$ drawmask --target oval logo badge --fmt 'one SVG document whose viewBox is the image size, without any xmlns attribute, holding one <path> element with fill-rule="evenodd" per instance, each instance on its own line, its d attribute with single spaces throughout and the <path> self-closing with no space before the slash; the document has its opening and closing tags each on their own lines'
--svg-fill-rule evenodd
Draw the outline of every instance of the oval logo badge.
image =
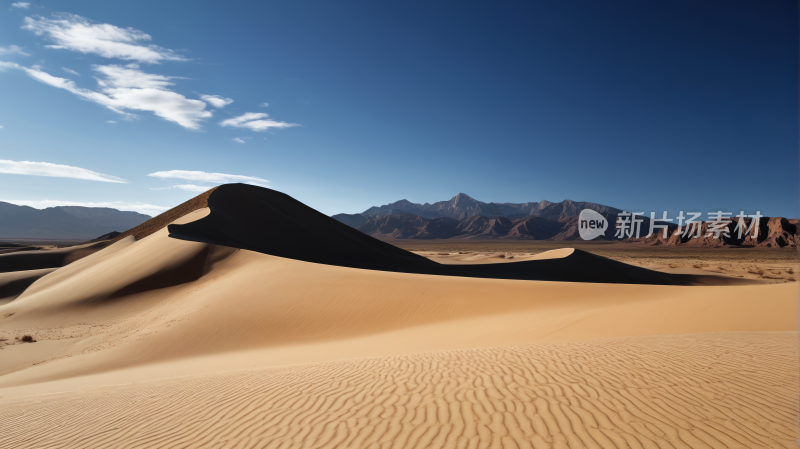
<svg viewBox="0 0 800 449">
<path fill-rule="evenodd" d="M 595 211 L 590 209 L 585 209 L 580 212 L 578 222 L 578 226 L 580 237 L 585 240 L 591 240 L 604 234 L 608 226 L 607 219 Z"/>
</svg>

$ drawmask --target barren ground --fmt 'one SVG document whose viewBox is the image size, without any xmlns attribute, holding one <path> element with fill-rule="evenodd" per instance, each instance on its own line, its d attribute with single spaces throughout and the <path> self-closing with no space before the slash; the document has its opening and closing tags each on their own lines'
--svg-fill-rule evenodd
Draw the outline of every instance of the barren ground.
<svg viewBox="0 0 800 449">
<path fill-rule="evenodd" d="M 800 261 L 797 248 L 711 248 L 663 247 L 617 242 L 477 240 L 391 240 L 391 244 L 425 256 L 442 263 L 454 263 L 476 256 L 491 256 L 496 259 L 501 257 L 510 261 L 523 260 L 528 256 L 564 247 L 572 247 L 615 260 L 656 270 L 675 273 L 722 274 L 729 276 L 768 280 L 778 282 L 796 282 L 800 277 Z"/>
</svg>

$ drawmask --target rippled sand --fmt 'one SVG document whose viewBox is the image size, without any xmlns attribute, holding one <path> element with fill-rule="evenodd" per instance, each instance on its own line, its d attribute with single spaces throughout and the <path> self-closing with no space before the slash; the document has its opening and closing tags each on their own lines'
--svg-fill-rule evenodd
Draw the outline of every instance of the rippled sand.
<svg viewBox="0 0 800 449">
<path fill-rule="evenodd" d="M 727 332 L 689 335 L 621 338 L 576 342 L 433 352 L 221 373 L 109 387 L 6 401 L 0 409 L 0 422 L 4 423 L 0 447 L 212 447 L 219 448 L 250 447 L 399 447 L 608 448 L 795 448 L 798 390 L 797 335 L 792 332 L 748 333 Z"/>
</svg>

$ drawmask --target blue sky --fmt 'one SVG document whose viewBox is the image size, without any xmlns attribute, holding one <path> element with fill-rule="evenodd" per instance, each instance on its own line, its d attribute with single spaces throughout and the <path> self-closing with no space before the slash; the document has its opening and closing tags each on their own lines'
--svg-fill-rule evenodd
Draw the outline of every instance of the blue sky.
<svg viewBox="0 0 800 449">
<path fill-rule="evenodd" d="M 180 2 L 43 1 L 0 5 L 0 200 L 35 206 L 90 203 L 154 213 L 173 206 L 220 182 L 251 182 L 281 190 L 325 213 L 357 212 L 404 198 L 418 203 L 445 200 L 462 191 L 482 201 L 511 202 L 572 199 L 636 210 L 761 210 L 763 214 L 798 217 L 798 14 L 796 2 L 681 1 L 453 2 Z"/>
</svg>

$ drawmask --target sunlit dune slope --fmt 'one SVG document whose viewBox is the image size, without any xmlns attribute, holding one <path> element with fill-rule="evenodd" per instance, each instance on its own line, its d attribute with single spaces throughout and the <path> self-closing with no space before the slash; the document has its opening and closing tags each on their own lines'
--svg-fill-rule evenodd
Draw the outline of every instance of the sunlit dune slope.
<svg viewBox="0 0 800 449">
<path fill-rule="evenodd" d="M 631 335 L 753 330 L 795 330 L 796 288 L 791 284 L 695 287 L 543 282 L 427 275 L 365 270 L 319 264 L 170 238 L 164 229 L 140 241 L 125 239 L 102 251 L 43 277 L 14 301 L 0 308 L 0 315 L 14 313 L 0 320 L 0 332 L 13 329 L 35 333 L 45 346 L 50 339 L 69 343 L 43 360 L 54 360 L 30 370 L 30 360 L 23 357 L 13 371 L 25 371 L 0 377 L 0 385 L 14 385 L 181 358 L 253 349 L 276 350 L 269 363 L 276 364 L 456 348 L 481 347 L 551 340 L 568 340 Z M 15 355 L 27 350 L 18 344 L 4 350 L 7 365 L 14 365 Z M 180 221 L 196 220 L 209 211 L 200 209 Z M 287 346 L 303 346 L 287 353 L 278 350 Z M 60 354 L 73 356 L 57 360 Z"/>
</svg>

